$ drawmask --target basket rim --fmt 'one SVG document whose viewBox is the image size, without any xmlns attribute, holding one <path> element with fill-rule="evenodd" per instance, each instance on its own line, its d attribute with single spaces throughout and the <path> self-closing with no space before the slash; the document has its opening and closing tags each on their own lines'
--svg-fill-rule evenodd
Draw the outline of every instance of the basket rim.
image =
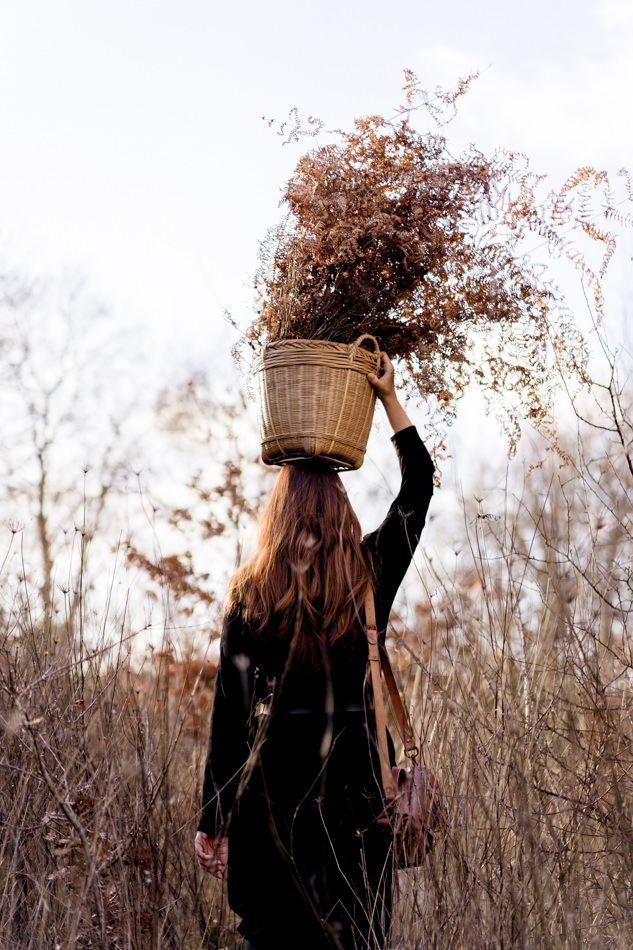
<svg viewBox="0 0 633 950">
<path fill-rule="evenodd" d="M 273 341 L 263 344 L 253 359 L 251 370 L 255 374 L 267 369 L 267 362 L 286 356 L 290 359 L 294 355 L 300 357 L 302 352 L 314 357 L 321 353 L 329 353 L 331 358 L 338 357 L 344 359 L 348 367 L 358 369 L 357 363 L 371 363 L 377 373 L 381 363 L 380 352 L 377 341 L 369 335 L 360 335 L 358 339 L 350 343 L 342 343 L 337 341 L 295 338 Z M 371 350 L 362 345 L 366 338 L 374 341 L 376 348 Z"/>
</svg>

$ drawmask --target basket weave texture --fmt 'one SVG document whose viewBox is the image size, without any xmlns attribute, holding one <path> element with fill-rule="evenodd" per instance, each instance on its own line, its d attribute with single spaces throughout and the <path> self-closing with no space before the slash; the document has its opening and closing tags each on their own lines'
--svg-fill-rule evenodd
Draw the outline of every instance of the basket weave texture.
<svg viewBox="0 0 633 950">
<path fill-rule="evenodd" d="M 367 373 L 379 371 L 380 353 L 377 341 L 369 335 L 363 335 L 351 345 L 314 340 L 283 340 L 267 344 L 254 362 L 253 370 L 263 462 L 276 465 L 307 459 L 319 459 L 334 469 L 358 469 L 363 462 L 375 404 L 375 393 L 367 378 Z M 373 346 L 371 352 L 360 345 L 367 341 Z"/>
</svg>

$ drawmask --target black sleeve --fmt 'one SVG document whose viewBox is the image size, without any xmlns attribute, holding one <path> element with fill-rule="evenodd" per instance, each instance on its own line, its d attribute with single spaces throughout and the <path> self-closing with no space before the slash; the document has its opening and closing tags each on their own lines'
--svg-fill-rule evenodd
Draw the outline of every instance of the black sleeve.
<svg viewBox="0 0 633 950">
<path fill-rule="evenodd" d="M 232 809 L 236 801 L 241 774 L 249 756 L 248 732 L 253 693 L 254 667 L 240 615 L 228 614 L 224 621 L 219 665 L 216 676 L 208 750 L 203 780 L 202 807 L 198 829 L 212 836 L 225 833 Z"/>
<path fill-rule="evenodd" d="M 372 554 L 376 579 L 375 592 L 378 629 L 385 631 L 393 601 L 418 544 L 433 491 L 433 478 L 434 466 L 429 454 L 413 425 L 396 433 L 392 438 L 399 460 L 401 472 L 401 484 L 399 492 L 382 524 L 365 540 Z"/>
</svg>

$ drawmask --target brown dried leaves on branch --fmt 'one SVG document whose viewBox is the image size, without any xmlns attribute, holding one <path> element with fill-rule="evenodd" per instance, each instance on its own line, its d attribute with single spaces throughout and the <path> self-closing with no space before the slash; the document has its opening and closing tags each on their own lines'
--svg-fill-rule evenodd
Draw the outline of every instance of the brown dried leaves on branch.
<svg viewBox="0 0 633 950">
<path fill-rule="evenodd" d="M 456 400 L 474 379 L 504 418 L 511 443 L 515 441 L 521 416 L 540 424 L 550 408 L 553 379 L 561 373 L 583 379 L 584 353 L 582 339 L 555 286 L 543 276 L 543 268 L 525 254 L 525 239 L 537 237 L 544 248 L 570 258 L 593 283 L 598 313 L 601 302 L 599 280 L 613 250 L 613 235 L 591 222 L 598 190 L 603 221 L 615 212 L 604 174 L 581 168 L 557 194 L 537 199 L 541 178 L 530 171 L 523 155 L 498 151 L 490 160 L 473 147 L 456 159 L 450 155 L 443 135 L 418 133 L 409 122 L 414 93 L 420 97 L 419 83 L 407 72 L 407 107 L 395 121 L 376 116 L 356 120 L 353 132 L 338 132 L 339 141 L 304 154 L 286 188 L 287 217 L 263 240 L 256 286 L 259 297 L 258 314 L 246 337 L 255 344 L 292 337 L 350 342 L 363 333 L 372 333 L 391 356 L 401 360 L 410 389 L 435 398 L 439 415 L 446 419 L 454 413 Z M 569 235 L 569 229 L 605 246 L 602 268 L 596 276 Z M 421 96 L 423 106 L 436 117 L 443 107 L 451 111 L 471 80 L 464 80 L 455 92 Z"/>
</svg>

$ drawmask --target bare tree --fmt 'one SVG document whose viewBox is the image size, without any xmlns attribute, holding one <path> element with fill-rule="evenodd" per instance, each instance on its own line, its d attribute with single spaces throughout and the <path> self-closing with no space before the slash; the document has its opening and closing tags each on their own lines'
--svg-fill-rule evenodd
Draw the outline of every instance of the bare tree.
<svg viewBox="0 0 633 950">
<path fill-rule="evenodd" d="M 15 573 L 22 574 L 39 589 L 41 606 L 47 611 L 54 607 L 56 584 L 76 595 L 89 543 L 104 514 L 107 501 L 118 484 L 125 464 L 125 440 L 122 430 L 133 400 L 137 376 L 131 372 L 130 359 L 111 315 L 80 281 L 53 280 L 23 286 L 22 293 L 6 296 L 0 307 L 0 402 L 0 512 L 13 533 L 27 531 L 30 541 L 16 557 Z M 60 564 L 61 550 L 69 550 L 73 563 Z"/>
<path fill-rule="evenodd" d="M 157 398 L 155 444 L 163 445 L 161 470 L 147 472 L 142 482 L 151 484 L 152 535 L 137 530 L 127 542 L 127 561 L 142 570 L 154 591 L 159 584 L 178 605 L 178 610 L 190 618 L 200 607 L 203 627 L 209 626 L 209 605 L 219 606 L 229 577 L 241 560 L 244 540 L 253 528 L 265 496 L 270 489 L 274 473 L 259 461 L 259 443 L 247 401 L 239 386 L 232 387 L 233 395 L 215 391 L 204 374 L 193 372 L 163 390 Z"/>
</svg>

